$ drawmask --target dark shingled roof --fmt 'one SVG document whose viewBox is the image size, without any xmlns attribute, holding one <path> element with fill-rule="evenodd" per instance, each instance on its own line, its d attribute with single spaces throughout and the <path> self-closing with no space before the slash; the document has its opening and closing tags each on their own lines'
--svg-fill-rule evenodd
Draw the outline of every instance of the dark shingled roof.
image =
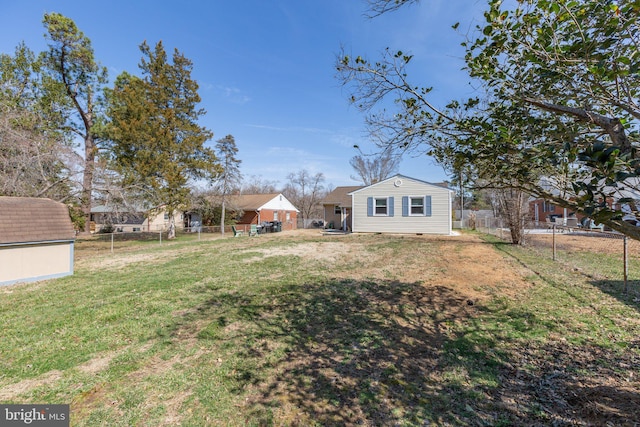
<svg viewBox="0 0 640 427">
<path fill-rule="evenodd" d="M 74 240 L 75 232 L 69 216 L 67 205 L 49 199 L 41 198 L 13 197 L 0 196 L 0 244 L 35 242 L 63 240 Z"/>
<path fill-rule="evenodd" d="M 281 193 L 269 193 L 267 194 L 250 194 L 236 195 L 231 198 L 233 202 L 239 208 L 245 211 L 257 210 L 270 201 L 277 197 Z"/>
<path fill-rule="evenodd" d="M 336 205 L 344 207 L 351 207 L 352 201 L 351 196 L 347 194 L 365 187 L 363 186 L 340 186 L 342 187 L 337 187 L 323 199 L 321 203 L 324 205 Z"/>
</svg>

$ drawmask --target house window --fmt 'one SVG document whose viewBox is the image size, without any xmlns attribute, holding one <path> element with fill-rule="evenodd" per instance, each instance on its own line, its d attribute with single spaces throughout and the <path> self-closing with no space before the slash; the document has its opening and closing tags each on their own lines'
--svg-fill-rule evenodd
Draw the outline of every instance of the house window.
<svg viewBox="0 0 640 427">
<path fill-rule="evenodd" d="M 334 208 L 334 214 L 337 215 L 341 215 L 341 207 L 339 205 L 335 205 Z"/>
<path fill-rule="evenodd" d="M 383 216 L 394 217 L 394 196 L 388 197 L 367 197 L 367 216 Z"/>
<path fill-rule="evenodd" d="M 291 212 L 286 212 L 286 221 L 290 221 L 291 218 L 290 213 Z"/>
<path fill-rule="evenodd" d="M 377 215 L 382 215 L 386 216 L 387 214 L 387 209 L 388 207 L 387 202 L 387 198 L 374 198 L 374 209 L 375 207 L 374 214 Z"/>
<path fill-rule="evenodd" d="M 410 197 L 410 215 L 420 215 L 420 216 L 424 215 L 424 197 Z"/>
<path fill-rule="evenodd" d="M 278 213 L 276 210 L 273 215 L 273 219 L 274 221 L 278 221 Z"/>
<path fill-rule="evenodd" d="M 428 217 L 432 216 L 432 196 L 428 195 L 424 196 L 402 196 L 402 216 L 424 216 Z"/>
</svg>

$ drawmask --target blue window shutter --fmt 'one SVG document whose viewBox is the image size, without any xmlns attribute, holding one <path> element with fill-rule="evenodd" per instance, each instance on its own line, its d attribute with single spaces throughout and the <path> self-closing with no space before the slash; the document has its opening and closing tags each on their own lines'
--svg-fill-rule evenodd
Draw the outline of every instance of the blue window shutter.
<svg viewBox="0 0 640 427">
<path fill-rule="evenodd" d="M 393 217 L 394 215 L 394 197 L 392 196 L 388 198 L 388 216 Z"/>
<path fill-rule="evenodd" d="M 409 216 L 409 197 L 407 196 L 403 196 L 402 199 L 402 216 L 404 217 Z"/>
<path fill-rule="evenodd" d="M 368 197 L 367 200 L 367 216 L 373 216 L 373 197 Z"/>
<path fill-rule="evenodd" d="M 430 195 L 426 195 L 428 196 L 425 196 L 425 216 L 432 216 L 432 198 Z"/>
</svg>

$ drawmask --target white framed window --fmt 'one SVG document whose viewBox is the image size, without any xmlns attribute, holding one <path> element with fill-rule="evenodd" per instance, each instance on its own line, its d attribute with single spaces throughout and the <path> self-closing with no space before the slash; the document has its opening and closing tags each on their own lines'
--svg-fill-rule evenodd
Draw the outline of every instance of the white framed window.
<svg viewBox="0 0 640 427">
<path fill-rule="evenodd" d="M 394 217 L 394 199 L 393 195 L 388 197 L 367 197 L 367 216 L 383 216 Z"/>
<path fill-rule="evenodd" d="M 421 216 L 432 217 L 432 195 L 427 195 L 425 196 L 402 196 L 402 216 L 406 217 L 409 216 Z"/>
<path fill-rule="evenodd" d="M 337 215 L 341 215 L 341 207 L 339 205 L 335 205 L 334 208 L 334 214 Z"/>
<path fill-rule="evenodd" d="M 385 198 L 374 198 L 374 215 L 387 216 L 388 214 L 388 200 L 385 196 Z"/>
<path fill-rule="evenodd" d="M 290 212 L 286 212 L 286 221 L 290 221 L 291 217 L 291 216 Z"/>
<path fill-rule="evenodd" d="M 278 213 L 279 213 L 278 211 L 274 211 L 273 219 L 274 221 L 278 221 Z"/>
<path fill-rule="evenodd" d="M 425 206 L 424 205 L 425 199 L 423 196 L 419 196 L 415 197 L 414 196 L 410 196 L 409 198 L 410 202 L 410 210 L 409 215 L 424 216 L 425 211 L 424 210 Z"/>
</svg>

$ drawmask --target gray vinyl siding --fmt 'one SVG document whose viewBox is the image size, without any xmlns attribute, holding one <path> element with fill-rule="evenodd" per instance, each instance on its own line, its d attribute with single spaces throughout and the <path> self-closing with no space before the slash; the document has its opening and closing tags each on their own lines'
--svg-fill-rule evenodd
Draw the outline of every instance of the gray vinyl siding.
<svg viewBox="0 0 640 427">
<path fill-rule="evenodd" d="M 432 234 L 451 234 L 451 191 L 445 188 L 403 176 L 397 176 L 352 193 L 353 209 L 353 232 L 373 232 L 411 234 L 417 233 Z M 403 197 L 420 197 L 431 196 L 431 216 L 428 211 L 421 215 L 403 216 Z M 369 197 L 380 198 L 385 197 L 393 201 L 392 215 L 382 216 L 368 214 L 368 201 Z M 400 186 L 395 186 L 394 182 L 399 179 L 403 182 Z"/>
</svg>

